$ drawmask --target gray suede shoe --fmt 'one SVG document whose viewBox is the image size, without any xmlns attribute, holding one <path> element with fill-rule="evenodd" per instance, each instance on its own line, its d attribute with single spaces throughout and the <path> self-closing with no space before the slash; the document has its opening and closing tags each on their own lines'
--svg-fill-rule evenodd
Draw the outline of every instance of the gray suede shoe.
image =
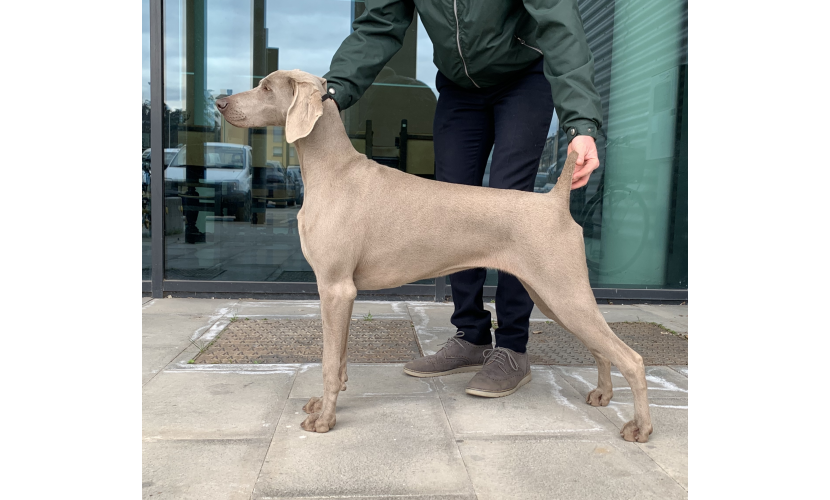
<svg viewBox="0 0 830 500">
<path fill-rule="evenodd" d="M 503 397 L 513 393 L 532 379 L 529 361 L 527 353 L 518 353 L 507 348 L 498 347 L 488 350 L 485 354 L 486 360 L 483 369 L 471 379 L 466 388 L 466 393 L 473 395 L 485 397 Z"/>
<path fill-rule="evenodd" d="M 477 371 L 481 370 L 485 359 L 484 352 L 492 347 L 491 345 L 478 346 L 462 339 L 463 333 L 459 331 L 455 336 L 450 338 L 437 353 L 410 361 L 404 365 L 404 372 L 409 375 L 417 377 L 433 377 L 457 373 Z"/>
</svg>

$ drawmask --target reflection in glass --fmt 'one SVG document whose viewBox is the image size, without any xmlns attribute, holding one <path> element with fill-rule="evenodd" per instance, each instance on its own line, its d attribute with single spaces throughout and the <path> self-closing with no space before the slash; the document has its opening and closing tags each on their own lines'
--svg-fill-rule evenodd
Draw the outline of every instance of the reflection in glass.
<svg viewBox="0 0 830 500">
<path fill-rule="evenodd" d="M 603 99 L 605 140 L 599 141 L 601 167 L 592 176 L 589 186 L 572 197 L 572 214 L 584 228 L 586 252 L 592 285 L 607 288 L 687 288 L 687 183 L 686 126 L 687 120 L 686 93 L 686 2 L 655 2 L 647 0 L 607 0 L 599 3 L 580 2 L 587 36 L 596 62 L 596 85 Z"/>
<path fill-rule="evenodd" d="M 286 141 L 282 127 L 239 129 L 224 121 L 214 107 L 215 99 L 252 88 L 271 71 L 296 68 L 318 75 L 326 74 L 333 55 L 365 7 L 362 1 L 312 0 L 300 2 L 173 0 L 165 2 L 165 93 L 163 143 L 165 153 L 166 269 L 166 279 L 295 282 L 316 279 L 301 252 L 296 218 L 305 197 L 297 150 Z M 571 212 L 583 229 L 590 277 L 593 287 L 687 288 L 687 194 L 686 3 L 639 0 L 579 1 L 587 38 L 595 58 L 595 83 L 603 101 L 605 135 L 597 139 L 600 166 L 586 187 L 571 193 Z M 381 164 L 423 177 L 434 178 L 433 123 L 437 94 L 431 42 L 416 15 L 399 50 L 360 100 L 341 115 L 354 148 Z M 539 163 L 534 192 L 547 193 L 557 181 L 568 148 L 554 116 Z M 149 278 L 149 229 L 144 229 L 143 267 Z M 149 88 L 146 84 L 144 116 L 149 117 Z M 149 82 L 149 49 L 146 53 L 145 82 Z M 142 150 L 150 148 L 148 128 Z M 486 284 L 495 285 L 495 273 L 491 273 Z M 143 168 L 143 186 L 150 174 Z"/>
<path fill-rule="evenodd" d="M 150 115 L 151 110 L 150 99 L 150 77 L 149 0 L 142 0 L 142 78 L 143 82 L 142 89 L 142 280 L 151 280 L 152 256 L 150 206 Z"/>
</svg>

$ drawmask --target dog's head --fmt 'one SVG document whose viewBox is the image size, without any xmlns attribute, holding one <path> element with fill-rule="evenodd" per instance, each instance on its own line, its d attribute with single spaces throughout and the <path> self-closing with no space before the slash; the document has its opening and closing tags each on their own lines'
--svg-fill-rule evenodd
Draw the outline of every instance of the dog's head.
<svg viewBox="0 0 830 500">
<path fill-rule="evenodd" d="M 323 112 L 322 96 L 325 91 L 326 80 L 299 70 L 275 71 L 263 79 L 257 87 L 251 90 L 216 100 L 217 108 L 227 121 L 235 126 L 246 128 L 272 126 L 285 126 L 286 141 L 291 143 L 308 135 Z"/>
</svg>

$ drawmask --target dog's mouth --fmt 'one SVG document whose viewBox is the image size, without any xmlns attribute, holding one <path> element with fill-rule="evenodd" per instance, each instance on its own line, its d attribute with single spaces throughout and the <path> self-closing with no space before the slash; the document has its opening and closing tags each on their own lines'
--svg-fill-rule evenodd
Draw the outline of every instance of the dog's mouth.
<svg viewBox="0 0 830 500">
<path fill-rule="evenodd" d="M 216 106 L 218 110 L 227 121 L 233 125 L 238 126 L 243 126 L 243 122 L 246 118 L 245 114 L 241 112 L 226 99 L 220 99 L 216 101 Z"/>
</svg>

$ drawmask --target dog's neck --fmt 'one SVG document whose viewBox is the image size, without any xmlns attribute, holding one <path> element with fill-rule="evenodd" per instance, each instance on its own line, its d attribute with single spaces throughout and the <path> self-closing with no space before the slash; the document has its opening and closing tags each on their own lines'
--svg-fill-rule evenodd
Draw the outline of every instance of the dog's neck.
<svg viewBox="0 0 830 500">
<path fill-rule="evenodd" d="M 338 171 L 347 168 L 353 163 L 348 161 L 349 157 L 357 157 L 362 156 L 354 148 L 347 134 L 336 106 L 332 100 L 325 100 L 323 104 L 323 112 L 308 136 L 297 140 L 294 144 L 299 158 L 306 194 L 326 178 L 343 173 Z"/>
</svg>

